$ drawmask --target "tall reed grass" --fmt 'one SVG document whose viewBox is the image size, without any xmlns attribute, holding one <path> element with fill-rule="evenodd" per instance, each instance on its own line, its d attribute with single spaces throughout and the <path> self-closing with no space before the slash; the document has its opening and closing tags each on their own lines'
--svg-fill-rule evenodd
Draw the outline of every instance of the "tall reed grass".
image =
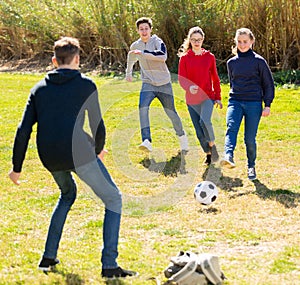
<svg viewBox="0 0 300 285">
<path fill-rule="evenodd" d="M 204 46 L 215 54 L 220 72 L 225 71 L 225 62 L 231 55 L 231 49 L 236 28 L 247 27 L 253 31 L 256 37 L 255 49 L 266 58 L 273 71 L 299 69 L 300 65 L 300 0 L 243 0 L 237 1 L 229 0 L 206 0 L 202 1 L 190 0 L 114 0 L 22 0 L 0 0 L 0 57 L 5 60 L 31 58 L 35 56 L 42 58 L 51 53 L 53 43 L 58 37 L 66 35 L 79 37 L 82 47 L 83 53 L 82 57 L 85 64 L 93 68 L 98 67 L 101 71 L 112 70 L 124 71 L 127 52 L 131 43 L 138 37 L 135 26 L 136 19 L 142 16 L 148 16 L 152 18 L 154 23 L 153 32 L 159 35 L 167 44 L 169 56 L 168 64 L 172 72 L 176 72 L 178 60 L 176 54 L 190 27 L 197 25 L 202 27 L 206 35 Z"/>
</svg>

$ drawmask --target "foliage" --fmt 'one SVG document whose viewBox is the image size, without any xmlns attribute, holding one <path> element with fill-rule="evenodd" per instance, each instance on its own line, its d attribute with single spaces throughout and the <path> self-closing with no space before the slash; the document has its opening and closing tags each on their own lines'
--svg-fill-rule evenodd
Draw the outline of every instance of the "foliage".
<svg viewBox="0 0 300 285">
<path fill-rule="evenodd" d="M 282 71 L 277 71 L 272 73 L 273 75 L 274 82 L 276 86 L 284 86 L 288 88 L 299 88 L 300 82 L 300 70 L 280 70 Z M 219 75 L 221 82 L 226 84 L 229 83 L 228 73 L 219 73 Z"/>
<path fill-rule="evenodd" d="M 280 71 L 273 73 L 274 80 L 277 85 L 282 85 L 287 84 L 292 85 L 290 84 L 300 85 L 300 70 L 288 70 L 286 71 Z"/>
<path fill-rule="evenodd" d="M 172 72 L 176 72 L 178 59 L 176 54 L 190 27 L 198 25 L 203 28 L 206 35 L 204 47 L 211 50 L 216 56 L 218 67 L 221 73 L 225 72 L 225 62 L 230 57 L 235 31 L 238 27 L 246 26 L 253 30 L 256 37 L 255 49 L 266 58 L 273 70 L 298 70 L 300 65 L 300 25 L 298 19 L 300 12 L 299 0 L 273 0 L 269 1 L 259 0 L 228 1 L 222 0 L 215 1 L 207 0 L 202 1 L 190 0 L 144 0 L 140 1 L 110 0 L 66 0 L 62 1 L 54 0 L 0 0 L 0 56 L 4 59 L 18 59 L 36 56 L 45 57 L 51 51 L 54 40 L 65 35 L 79 37 L 82 47 L 84 60 L 86 65 L 93 68 L 98 67 L 102 73 L 113 70 L 124 72 L 127 52 L 131 43 L 137 38 L 135 22 L 138 17 L 145 16 L 152 17 L 154 22 L 154 30 L 167 44 L 169 57 L 168 64 Z"/>
</svg>

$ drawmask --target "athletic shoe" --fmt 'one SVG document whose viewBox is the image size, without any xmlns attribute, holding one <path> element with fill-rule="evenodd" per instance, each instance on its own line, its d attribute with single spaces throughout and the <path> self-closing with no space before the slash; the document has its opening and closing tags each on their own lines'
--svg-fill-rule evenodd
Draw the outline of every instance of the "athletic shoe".
<svg viewBox="0 0 300 285">
<path fill-rule="evenodd" d="M 256 172 L 254 167 L 249 167 L 248 170 L 248 176 L 249 180 L 255 180 L 256 178 Z"/>
<path fill-rule="evenodd" d="M 183 134 L 185 135 L 179 136 L 179 138 L 181 151 L 183 151 L 187 152 L 188 150 L 188 139 L 185 133 Z"/>
<path fill-rule="evenodd" d="M 139 149 L 149 152 L 152 152 L 152 147 L 151 142 L 147 139 L 143 141 L 142 144 L 139 145 Z"/>
<path fill-rule="evenodd" d="M 205 165 L 209 166 L 212 162 L 212 155 L 211 154 L 207 154 L 206 157 L 205 161 L 204 162 Z"/>
<path fill-rule="evenodd" d="M 210 147 L 211 156 L 211 160 L 213 163 L 218 161 L 219 159 L 219 155 L 217 149 L 215 145 L 211 146 L 213 147 Z"/>
<path fill-rule="evenodd" d="M 137 272 L 123 269 L 120 267 L 116 267 L 118 268 L 108 269 L 102 269 L 102 274 L 101 272 L 102 277 L 107 278 L 122 278 L 134 276 L 137 276 L 138 274 Z"/>
<path fill-rule="evenodd" d="M 228 168 L 234 168 L 235 166 L 235 164 L 233 160 L 232 156 L 231 156 L 227 154 L 228 155 L 225 155 L 223 159 L 220 161 L 220 165 L 223 166 L 227 167 Z"/>
<path fill-rule="evenodd" d="M 38 270 L 42 270 L 46 272 L 51 271 L 55 265 L 60 263 L 60 262 L 57 258 L 53 259 L 43 257 L 39 264 L 38 268 L 40 269 Z"/>
</svg>

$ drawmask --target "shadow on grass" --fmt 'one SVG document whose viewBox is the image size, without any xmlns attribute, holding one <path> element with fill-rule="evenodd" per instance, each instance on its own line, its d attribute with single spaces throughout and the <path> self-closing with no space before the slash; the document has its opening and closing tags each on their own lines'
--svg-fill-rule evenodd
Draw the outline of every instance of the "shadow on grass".
<svg viewBox="0 0 300 285">
<path fill-rule="evenodd" d="M 87 283 L 77 274 L 71 273 L 67 273 L 63 271 L 57 270 L 55 267 L 51 272 L 59 274 L 65 278 L 65 285 L 83 285 Z M 126 283 L 121 279 L 116 278 L 114 279 L 104 279 L 104 284 L 113 285 L 125 285 Z M 49 273 L 47 272 L 43 272 L 47 275 Z"/>
<path fill-rule="evenodd" d="M 217 208 L 210 205 L 208 206 L 204 206 L 197 211 L 201 213 L 212 214 L 217 214 L 221 213 L 221 210 Z"/>
<path fill-rule="evenodd" d="M 150 171 L 163 174 L 165 176 L 171 176 L 173 177 L 178 175 L 178 173 L 182 174 L 186 174 L 187 172 L 185 168 L 186 164 L 185 157 L 186 153 L 185 152 L 181 152 L 179 151 L 177 155 L 172 157 L 171 159 L 164 162 L 156 162 L 155 159 L 144 158 L 140 163 L 146 168 Z"/>
<path fill-rule="evenodd" d="M 213 164 L 208 167 L 205 170 L 202 176 L 202 180 L 210 181 L 217 185 L 220 189 L 227 191 L 235 191 L 235 189 L 234 188 L 243 186 L 243 181 L 239 178 L 234 178 L 223 176 L 222 172 L 220 167 L 217 167 Z"/>
<path fill-rule="evenodd" d="M 117 279 L 110 279 L 112 280 L 107 280 L 106 279 L 105 284 L 110 285 L 120 285 L 127 284 L 123 281 L 125 280 Z"/>
<path fill-rule="evenodd" d="M 289 190 L 279 189 L 275 190 L 271 190 L 265 185 L 258 180 L 254 180 L 253 183 L 255 185 L 256 189 L 256 193 L 260 198 L 265 200 L 268 199 L 275 200 L 283 205 L 287 208 L 295 208 L 298 206 L 300 199 L 300 195 L 299 193 L 295 193 Z"/>
<path fill-rule="evenodd" d="M 250 194 L 255 194 L 262 199 L 267 200 L 265 199 L 275 200 L 283 205 L 287 208 L 295 208 L 299 205 L 300 199 L 300 194 L 292 192 L 293 191 L 283 189 L 271 190 L 265 185 L 258 180 L 254 180 L 253 183 L 255 187 L 255 192 L 251 190 L 240 192 L 235 193 L 230 199 Z M 213 165 L 210 165 L 205 171 L 202 176 L 202 179 L 205 180 L 210 181 L 214 183 L 221 189 L 230 192 L 237 191 L 233 188 L 243 187 L 243 181 L 239 178 L 234 178 L 223 176 L 222 173 L 221 168 Z"/>
<path fill-rule="evenodd" d="M 81 285 L 85 284 L 85 281 L 77 274 L 71 273 L 67 273 L 63 271 L 58 270 L 55 268 L 51 271 L 54 273 L 56 273 L 62 275 L 65 279 L 65 284 L 68 285 Z M 45 272 L 43 273 L 47 274 L 49 273 Z"/>
</svg>

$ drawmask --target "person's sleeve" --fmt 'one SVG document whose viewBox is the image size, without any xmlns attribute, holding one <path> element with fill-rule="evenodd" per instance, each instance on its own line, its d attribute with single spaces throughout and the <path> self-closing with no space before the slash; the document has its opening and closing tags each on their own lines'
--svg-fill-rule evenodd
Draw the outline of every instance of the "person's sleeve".
<svg viewBox="0 0 300 285">
<path fill-rule="evenodd" d="M 128 53 L 127 58 L 126 77 L 127 76 L 131 76 L 132 74 L 133 67 L 135 63 L 136 63 L 138 59 L 136 55 L 133 53 Z"/>
<path fill-rule="evenodd" d="M 192 85 L 192 83 L 191 81 L 187 79 L 187 73 L 185 57 L 181 57 L 179 61 L 178 72 L 178 80 L 181 87 L 186 91 L 188 91 L 190 86 Z"/>
<path fill-rule="evenodd" d="M 216 60 L 214 55 L 212 56 L 211 73 L 211 78 L 216 100 L 221 100 L 221 90 L 220 81 L 217 70 L 216 64 Z"/>
<path fill-rule="evenodd" d="M 132 72 L 134 64 L 138 61 L 138 58 L 136 54 L 132 53 L 128 53 L 127 56 L 126 74 L 126 77 L 132 75 Z M 135 48 L 134 44 L 133 43 L 130 47 L 130 50 L 134 50 Z"/>
<path fill-rule="evenodd" d="M 23 116 L 22 120 L 18 127 L 15 138 L 13 148 L 13 158 L 12 156 L 13 171 L 19 173 L 21 172 L 26 153 L 28 146 L 29 141 L 32 131 L 33 125 L 37 122 L 37 118 L 34 101 L 34 96 L 31 94 L 28 100 Z"/>
<path fill-rule="evenodd" d="M 230 64 L 227 60 L 226 67 L 227 65 L 228 78 L 230 86 L 231 89 L 232 86 L 232 74 Z"/>
<path fill-rule="evenodd" d="M 165 44 L 161 39 L 157 39 L 156 44 L 156 46 L 155 50 L 144 50 L 141 56 L 145 59 L 150 60 L 164 62 L 167 60 L 167 49 Z"/>
<path fill-rule="evenodd" d="M 96 89 L 91 96 L 91 100 L 89 105 L 88 112 L 89 123 L 92 134 L 93 139 L 95 143 L 95 152 L 97 155 L 103 150 L 105 143 L 106 136 L 106 132 L 104 122 L 101 113 L 97 89 Z"/>
<path fill-rule="evenodd" d="M 263 99 L 265 106 L 266 107 L 270 107 L 273 101 L 275 92 L 274 80 L 270 69 L 267 63 L 263 58 L 260 62 L 260 69 L 261 77 L 262 83 L 261 81 L 263 92 Z"/>
</svg>

